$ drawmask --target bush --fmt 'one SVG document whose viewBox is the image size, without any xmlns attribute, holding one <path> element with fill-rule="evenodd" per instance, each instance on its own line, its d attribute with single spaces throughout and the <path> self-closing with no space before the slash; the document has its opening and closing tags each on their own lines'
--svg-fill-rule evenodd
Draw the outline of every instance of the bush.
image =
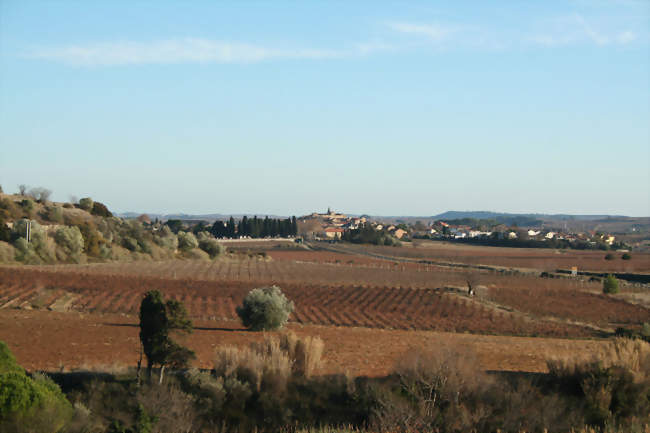
<svg viewBox="0 0 650 433">
<path fill-rule="evenodd" d="M 189 251 L 198 247 L 198 242 L 194 234 L 186 232 L 179 231 L 177 237 L 178 235 L 178 249 L 184 252 Z"/>
<path fill-rule="evenodd" d="M 615 257 L 614 256 L 612 253 L 607 253 L 604 258 L 606 259 L 604 260 L 614 260 Z"/>
<path fill-rule="evenodd" d="M 224 253 L 224 247 L 218 242 L 214 239 L 204 239 L 199 242 L 199 248 L 209 254 L 210 258 L 214 259 L 216 257 Z"/>
<path fill-rule="evenodd" d="M 93 209 L 94 204 L 93 200 L 89 197 L 86 197 L 79 200 L 79 206 L 80 208 L 89 212 Z"/>
<path fill-rule="evenodd" d="M 78 261 L 83 250 L 84 246 L 84 239 L 78 227 L 61 227 L 55 233 L 54 238 L 57 244 L 62 248 L 66 255 L 75 261 Z"/>
<path fill-rule="evenodd" d="M 623 253 L 621 257 L 622 260 L 631 260 L 631 256 L 630 254 L 626 252 L 627 253 Z"/>
<path fill-rule="evenodd" d="M 293 302 L 288 300 L 277 285 L 269 287 L 257 288 L 249 292 L 243 301 L 243 305 L 237 307 L 236 311 L 244 326 L 254 331 L 269 330 L 274 330 L 282 328 L 287 322 L 290 314 L 294 308 Z"/>
<path fill-rule="evenodd" d="M 615 294 L 619 292 L 619 285 L 618 280 L 611 274 L 607 276 L 603 282 L 603 292 L 606 294 Z"/>
<path fill-rule="evenodd" d="M 168 226 L 163 226 L 157 233 L 154 238 L 154 242 L 161 247 L 169 249 L 175 251 L 178 247 L 178 238 L 171 230 Z"/>
<path fill-rule="evenodd" d="M 0 431 L 7 432 L 58 432 L 63 428 L 72 415 L 72 407 L 56 384 L 50 379 L 44 375 L 36 374 L 31 378 L 27 376 L 22 368 L 15 361 L 13 356 L 4 342 L 0 342 Z"/>
<path fill-rule="evenodd" d="M 63 212 L 61 207 L 55 206 L 48 206 L 45 211 L 44 218 L 49 221 L 52 222 L 60 224 L 63 223 Z"/>
<path fill-rule="evenodd" d="M 112 217 L 113 215 L 103 203 L 98 202 L 94 202 L 93 206 L 92 207 L 91 214 L 94 215 L 102 217 Z"/>
</svg>

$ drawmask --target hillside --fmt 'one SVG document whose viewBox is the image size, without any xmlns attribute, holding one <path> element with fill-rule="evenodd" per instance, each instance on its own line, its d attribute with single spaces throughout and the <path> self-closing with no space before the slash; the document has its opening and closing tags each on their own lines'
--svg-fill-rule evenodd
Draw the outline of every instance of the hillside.
<svg viewBox="0 0 650 433">
<path fill-rule="evenodd" d="M 77 263 L 108 261 L 162 260 L 176 258 L 209 259 L 218 256 L 224 250 L 208 230 L 210 226 L 201 226 L 192 233 L 183 223 L 171 227 L 145 219 L 124 219 L 114 216 L 106 206 L 89 198 L 80 199 L 78 203 L 53 202 L 34 196 L 15 194 L 0 194 L 0 263 L 18 262 L 28 264 Z"/>
</svg>

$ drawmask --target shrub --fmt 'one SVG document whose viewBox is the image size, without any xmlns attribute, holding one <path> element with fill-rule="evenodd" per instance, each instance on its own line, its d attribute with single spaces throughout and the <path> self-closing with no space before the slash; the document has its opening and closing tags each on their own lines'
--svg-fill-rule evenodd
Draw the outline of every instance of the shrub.
<svg viewBox="0 0 650 433">
<path fill-rule="evenodd" d="M 16 261 L 22 262 L 28 264 L 41 264 L 41 260 L 34 250 L 33 244 L 27 242 L 25 238 L 21 237 L 15 240 L 13 245 L 16 252 L 15 257 Z"/>
<path fill-rule="evenodd" d="M 214 239 L 204 239 L 199 241 L 199 248 L 209 254 L 210 258 L 214 258 L 224 253 L 224 247 L 218 242 Z"/>
<path fill-rule="evenodd" d="M 20 203 L 20 205 L 23 211 L 23 216 L 30 218 L 34 215 L 33 214 L 35 206 L 33 201 L 29 199 L 23 199 Z"/>
<path fill-rule="evenodd" d="M 566 391 L 584 399 L 588 424 L 609 425 L 621 418 L 627 418 L 636 414 L 650 414 L 650 401 L 647 397 L 650 387 L 650 344 L 638 339 L 616 338 L 592 358 L 555 359 L 547 361 L 549 376 L 556 385 Z"/>
<path fill-rule="evenodd" d="M 189 251 L 198 247 L 198 242 L 194 234 L 187 232 L 179 231 L 177 237 L 178 235 L 178 249 L 185 252 Z"/>
<path fill-rule="evenodd" d="M 622 260 L 631 260 L 631 256 L 630 254 L 626 252 L 627 253 L 623 253 L 621 257 Z"/>
<path fill-rule="evenodd" d="M 288 355 L 292 363 L 292 371 L 299 376 L 309 378 L 321 365 L 321 358 L 324 346 L 322 339 L 315 337 L 307 336 L 303 338 L 298 338 L 294 333 L 290 332 L 281 336 L 280 341 L 280 346 Z"/>
<path fill-rule="evenodd" d="M 80 208 L 89 212 L 93 209 L 94 204 L 93 200 L 89 197 L 86 197 L 79 200 L 79 206 Z"/>
<path fill-rule="evenodd" d="M 615 257 L 614 256 L 612 253 L 607 253 L 604 258 L 606 259 L 604 260 L 614 260 Z"/>
<path fill-rule="evenodd" d="M 608 275 L 607 276 L 603 282 L 603 292 L 606 294 L 615 294 L 619 292 L 619 285 L 618 281 L 612 274 Z"/>
<path fill-rule="evenodd" d="M 61 208 L 62 207 L 54 206 L 48 206 L 45 211 L 45 213 L 44 218 L 50 222 L 59 223 L 59 224 L 63 223 L 63 212 Z"/>
<path fill-rule="evenodd" d="M 287 322 L 290 314 L 294 308 L 293 302 L 288 300 L 277 285 L 269 287 L 257 288 L 249 292 L 243 301 L 243 305 L 237 307 L 236 311 L 244 326 L 254 331 L 269 330 L 274 330 L 282 328 Z"/>
<path fill-rule="evenodd" d="M 76 261 L 79 259 L 84 247 L 84 239 L 78 227 L 61 227 L 55 233 L 54 238 L 56 242 L 63 250 L 67 256 Z"/>
<path fill-rule="evenodd" d="M 178 247 L 178 238 L 171 230 L 168 226 L 163 226 L 158 232 L 154 238 L 154 242 L 161 247 L 169 249 L 175 251 Z"/>
<path fill-rule="evenodd" d="M 92 206 L 92 210 L 91 211 L 92 215 L 94 215 L 102 217 L 112 217 L 113 215 L 103 203 L 98 202 L 94 202 Z"/>
<path fill-rule="evenodd" d="M 7 432 L 58 432 L 63 428 L 72 415 L 72 407 L 56 384 L 50 379 L 44 375 L 36 374 L 31 378 L 27 376 L 22 368 L 17 363 L 5 343 L 0 342 L 0 431 Z"/>
<path fill-rule="evenodd" d="M 217 377 L 221 377 L 225 380 L 234 379 L 247 384 L 254 390 L 259 392 L 268 387 L 273 387 L 278 391 L 285 389 L 288 380 L 291 375 L 291 361 L 287 353 L 282 350 L 277 339 L 268 338 L 262 343 L 246 348 L 239 348 L 230 346 L 217 348 L 215 352 L 214 365 L 214 372 Z"/>
</svg>

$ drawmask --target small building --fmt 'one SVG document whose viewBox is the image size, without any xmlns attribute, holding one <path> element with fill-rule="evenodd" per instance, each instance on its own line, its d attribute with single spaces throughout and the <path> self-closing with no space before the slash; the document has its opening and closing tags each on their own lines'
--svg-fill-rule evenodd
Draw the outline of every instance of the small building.
<svg viewBox="0 0 650 433">
<path fill-rule="evenodd" d="M 341 239 L 342 235 L 343 235 L 344 229 L 337 227 L 329 227 L 324 230 L 324 234 L 326 238 L 333 239 Z"/>
<path fill-rule="evenodd" d="M 404 230 L 399 228 L 395 230 L 393 234 L 397 239 L 401 239 L 407 232 Z"/>
</svg>

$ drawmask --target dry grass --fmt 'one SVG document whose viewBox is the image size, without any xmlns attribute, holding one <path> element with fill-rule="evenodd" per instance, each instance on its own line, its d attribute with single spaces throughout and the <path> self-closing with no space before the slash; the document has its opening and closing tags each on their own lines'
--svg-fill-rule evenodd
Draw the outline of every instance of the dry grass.
<svg viewBox="0 0 650 433">
<path fill-rule="evenodd" d="M 605 369 L 613 367 L 620 367 L 632 373 L 636 382 L 639 383 L 650 379 L 650 344 L 638 339 L 616 338 L 608 345 L 600 348 L 595 354 L 585 355 L 574 355 L 570 357 L 550 357 L 547 361 L 547 366 L 550 374 L 560 378 L 572 376 L 581 375 L 595 366 Z"/>
<path fill-rule="evenodd" d="M 228 378 L 233 377 L 253 384 L 259 392 L 263 384 L 271 382 L 285 386 L 291 374 L 307 377 L 311 377 L 321 365 L 321 358 L 324 346 L 321 338 L 308 336 L 301 339 L 292 333 L 282 334 L 279 338 L 272 336 L 267 336 L 262 342 L 253 342 L 249 347 L 241 348 L 231 346 L 219 347 L 215 350 L 214 363 L 214 371 L 217 376 Z"/>
</svg>

